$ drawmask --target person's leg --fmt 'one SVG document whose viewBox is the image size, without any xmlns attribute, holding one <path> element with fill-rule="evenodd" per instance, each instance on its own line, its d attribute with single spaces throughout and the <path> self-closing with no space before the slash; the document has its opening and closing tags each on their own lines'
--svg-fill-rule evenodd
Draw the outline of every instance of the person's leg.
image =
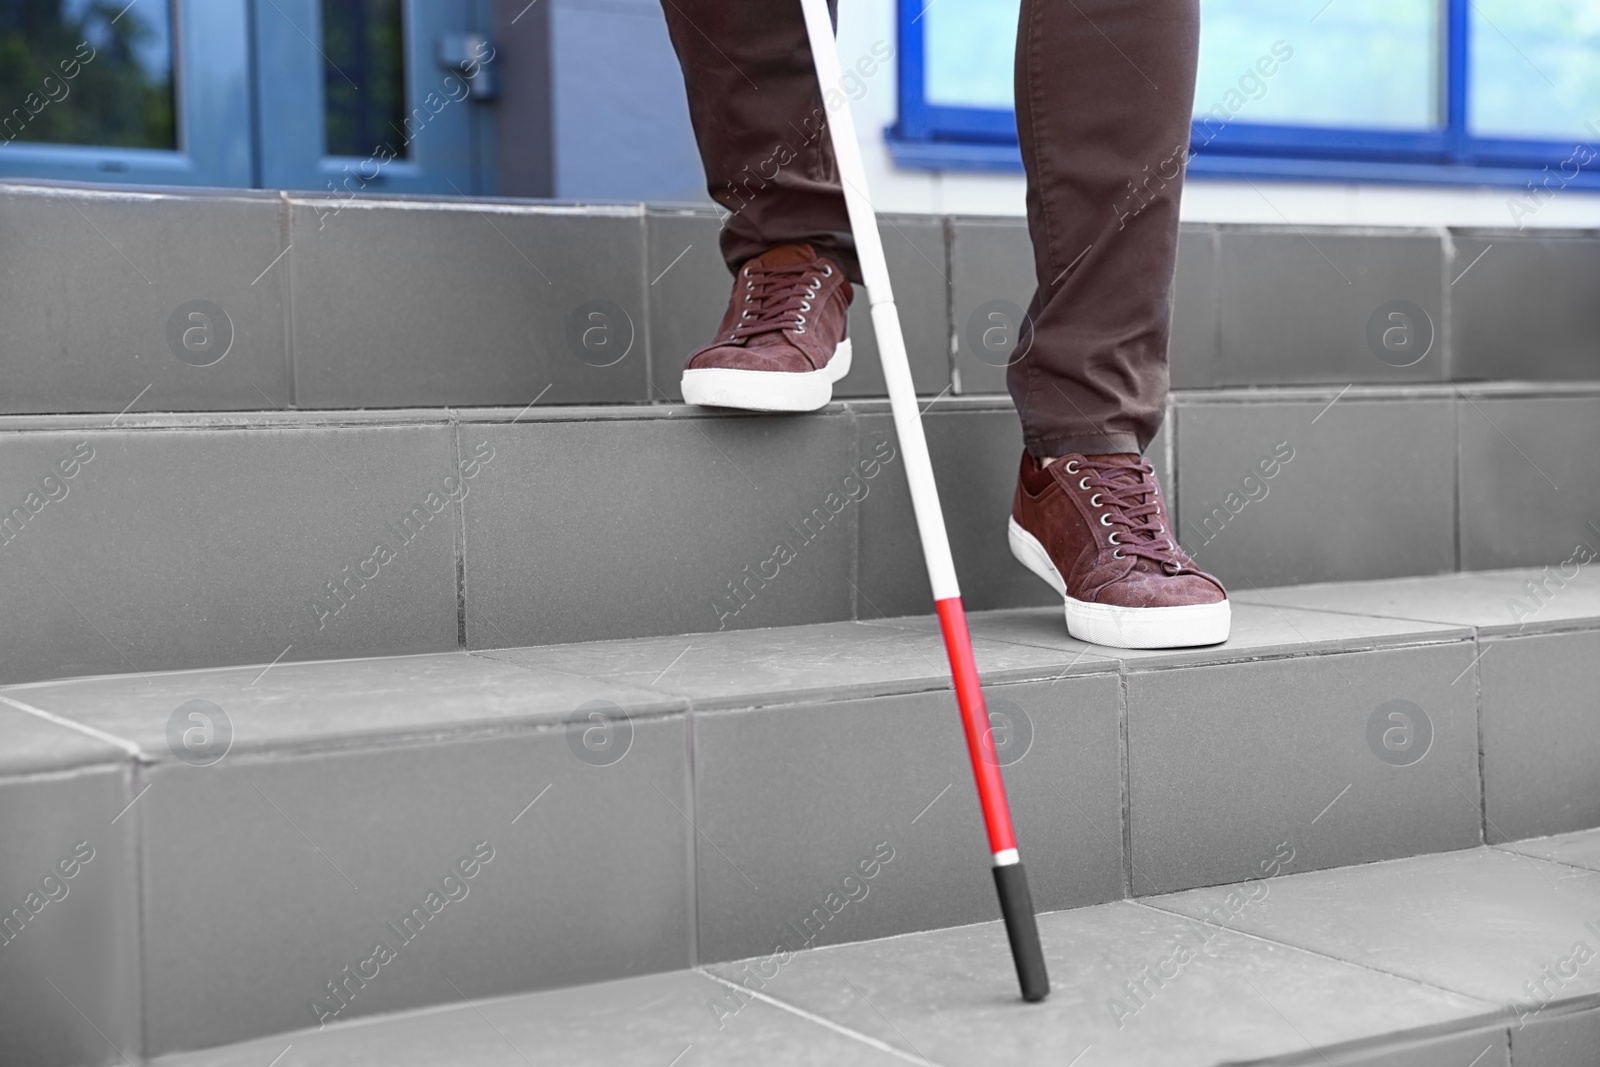
<svg viewBox="0 0 1600 1067">
<path fill-rule="evenodd" d="M 806 243 L 844 268 L 847 278 L 860 281 L 848 216 L 825 123 L 827 114 L 818 84 L 798 0 L 760 3 L 744 0 L 662 0 L 669 33 L 683 70 L 691 118 L 711 197 L 729 213 L 721 235 L 722 252 L 732 271 L 777 245 Z"/>
<path fill-rule="evenodd" d="M 859 269 L 801 9 L 797 0 L 662 0 L 669 32 L 684 72 L 689 109 L 711 196 L 727 211 L 720 240 L 725 260 L 736 276 L 729 306 L 711 342 L 688 356 L 681 385 L 685 401 L 702 405 L 766 411 L 807 411 L 823 407 L 851 364 L 846 315 Z"/>
<path fill-rule="evenodd" d="M 1022 0 L 1016 58 L 1016 112 L 1028 183 L 1027 202 L 1038 286 L 1007 378 L 1026 441 L 1008 536 L 1015 557 L 1064 596 L 1069 633 L 1084 640 L 1123 647 L 1164 647 L 1216 643 L 1228 637 L 1231 611 L 1222 584 L 1197 567 L 1177 543 L 1151 464 L 1139 456 L 1159 429 L 1166 397 L 1168 324 L 1183 165 L 1186 161 L 1198 47 L 1198 0 Z"/>
<path fill-rule="evenodd" d="M 1037 460 L 1072 453 L 1141 453 L 1159 428 L 1167 392 L 1167 349 L 1171 283 L 1176 247 L 1179 203 L 1193 102 L 1199 31 L 1198 0 L 1022 0 L 1017 39 L 1015 85 L 1017 123 L 1027 177 L 1027 206 L 1038 285 L 1018 349 L 1026 353 L 1008 368 L 1008 385 L 1022 421 L 1026 445 Z"/>
</svg>

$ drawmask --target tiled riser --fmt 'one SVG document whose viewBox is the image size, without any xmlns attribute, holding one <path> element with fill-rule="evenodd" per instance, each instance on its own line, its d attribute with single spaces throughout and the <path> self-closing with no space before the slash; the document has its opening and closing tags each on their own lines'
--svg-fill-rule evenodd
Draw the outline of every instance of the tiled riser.
<svg viewBox="0 0 1600 1067">
<path fill-rule="evenodd" d="M 1259 877 L 1269 864 L 1298 872 L 1480 845 L 1477 714 L 1469 671 L 1475 653 L 1472 641 L 1422 647 L 1129 673 L 1127 687 L 1133 891 L 1137 896 Z M 1431 748 L 1415 763 L 1398 767 L 1380 759 L 1369 742 L 1369 722 L 1389 701 L 1404 701 L 1421 708 L 1431 723 Z"/>
<path fill-rule="evenodd" d="M 3 412 L 237 410 L 269 405 L 307 408 L 523 404 L 542 394 L 551 403 L 650 402 L 674 397 L 686 353 L 710 339 L 731 281 L 718 249 L 719 221 L 711 212 L 632 205 L 590 208 L 527 202 L 299 199 L 267 193 L 165 195 L 0 185 L 0 244 L 9 249 L 0 302 L 11 313 L 0 353 L 10 371 Z M 1597 310 L 1586 282 L 1600 265 L 1600 242 L 1593 234 L 1540 236 L 1514 232 L 1387 231 L 1193 225 L 1181 231 L 1170 357 L 1178 388 L 1314 384 L 1593 379 Z M 968 320 L 989 300 L 1027 307 L 1034 287 L 1031 245 L 1021 220 L 887 215 L 881 225 L 919 393 L 1004 393 L 1003 369 L 969 351 Z M 1434 344 L 1416 364 L 1400 368 L 1378 358 L 1368 340 L 1369 326 L 1395 300 L 1420 308 Z M 219 308 L 233 345 L 220 361 L 202 367 L 169 339 L 169 321 L 194 300 Z M 883 388 L 863 299 L 851 313 L 859 369 L 840 387 L 839 396 L 879 396 Z M 597 310 L 611 347 L 604 359 L 580 340 Z"/>
<path fill-rule="evenodd" d="M 0 684 L 78 675 L 527 645 L 891 617 L 926 612 L 930 598 L 898 448 L 884 404 L 865 400 L 807 417 L 707 417 L 679 408 L 317 415 L 187 416 L 21 420 L 0 437 L 0 507 L 28 516 L 0 554 L 10 560 L 0 597 L 31 624 L 16 630 L 0 664 Z M 1179 395 L 1169 429 L 1154 449 L 1184 547 L 1242 596 L 1256 586 L 1425 574 L 1514 565 L 1562 567 L 1582 545 L 1600 555 L 1600 482 L 1585 462 L 1600 449 L 1600 397 L 1431 393 L 1416 395 Z M 970 610 L 1055 603 L 1054 594 L 1011 559 L 1004 535 L 1022 442 L 1011 409 L 998 402 L 947 398 L 924 417 L 966 606 Z M 782 544 L 795 556 L 763 580 Z"/>
<path fill-rule="evenodd" d="M 1487 839 L 1493 842 L 1556 834 L 1600 825 L 1600 717 L 1596 713 L 1600 679 L 1600 632 L 1580 632 L 1485 640 L 1481 670 Z"/>
<path fill-rule="evenodd" d="M 121 1053 L 137 1056 L 140 1048 L 139 943 L 135 884 L 137 867 L 136 819 L 119 816 L 133 797 L 131 765 L 105 763 L 68 772 L 0 778 L 0 838 L 5 852 L 0 867 L 0 916 L 8 920 L 0 961 L 0 1060 L 37 1067 L 73 1067 L 123 1062 Z M 6 710 L 7 730 L 31 727 Z M 17 910 L 28 918 L 19 923 Z"/>
<path fill-rule="evenodd" d="M 388 943 L 396 958 L 352 985 L 339 1019 L 742 958 L 994 919 L 980 819 L 933 620 L 922 618 L 499 651 L 98 679 L 7 688 L 0 710 L 11 746 L 0 754 L 0 816 L 21 848 L 4 888 L 16 901 L 66 838 L 107 842 L 85 880 L 0 956 L 0 983 L 47 974 L 122 1048 L 160 1054 L 315 1025 L 329 983 Z M 1600 821 L 1590 778 L 1600 739 L 1569 694 L 1593 692 L 1593 629 L 1476 640 L 1463 626 L 1240 602 L 1235 641 L 1222 649 L 1110 654 L 1068 641 L 1053 610 L 974 614 L 977 651 L 1036 904 L 1052 911 L 1257 877 L 1468 848 L 1483 842 L 1481 815 L 1522 835 Z M 16 994 L 60 1030 L 22 1025 L 11 1038 L 43 1064 L 68 1064 L 101 1045 L 34 984 Z M 230 747 L 207 766 L 186 765 L 172 731 L 190 699 L 210 700 L 230 715 Z M 1424 756 L 1402 765 L 1380 758 L 1371 723 L 1392 700 L 1422 709 L 1431 738 Z M 495 854 L 409 943 L 384 927 L 416 905 L 482 840 Z M 582 709 L 598 698 L 631 715 L 629 744 L 615 761 L 584 754 Z M 140 757 L 136 773 L 123 751 L 91 737 L 111 735 Z M 17 704 L 82 725 L 78 733 Z"/>
<path fill-rule="evenodd" d="M 696 714 L 694 725 L 698 827 L 717 848 L 702 846 L 698 854 L 700 957 L 714 961 L 769 954 L 780 941 L 794 949 L 995 919 L 994 883 L 982 861 L 987 848 L 953 694 L 939 692 L 742 712 Z M 1123 893 L 1117 678 L 1103 674 L 986 689 L 990 707 L 1015 719 L 1025 754 L 1004 768 L 1035 903 L 1047 911 L 1118 899 Z M 864 894 L 825 924 L 812 917 L 829 893 Z M 881 843 L 894 858 L 868 881 L 857 868 Z"/>
<path fill-rule="evenodd" d="M 146 1044 L 152 1054 L 318 1024 L 314 1001 L 339 1009 L 326 987 L 349 964 L 377 977 L 352 985 L 341 1019 L 452 1000 L 479 997 L 689 966 L 692 961 L 688 825 L 678 810 L 689 806 L 684 721 L 680 718 L 635 721 L 627 759 L 604 768 L 574 759 L 565 729 L 410 747 L 219 763 L 203 769 L 170 763 L 150 772 L 151 789 L 139 806 L 145 835 L 144 914 Z M 435 890 L 456 894 L 418 932 L 389 929 Z M 483 841 L 494 855 L 472 878 L 441 881 Z M 381 941 L 395 953 L 392 963 L 364 964 Z"/>
</svg>

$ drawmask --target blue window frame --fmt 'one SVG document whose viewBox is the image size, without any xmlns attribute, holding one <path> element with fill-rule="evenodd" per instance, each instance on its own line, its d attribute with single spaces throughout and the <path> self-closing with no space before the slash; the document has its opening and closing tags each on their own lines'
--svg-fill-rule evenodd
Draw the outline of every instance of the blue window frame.
<svg viewBox="0 0 1600 1067">
<path fill-rule="evenodd" d="M 1217 177 L 1485 185 L 1600 188 L 1600 6 L 1589 0 L 1553 0 L 1529 6 L 1522 0 L 1305 0 L 1300 5 L 1283 0 L 1202 0 L 1202 57 L 1189 174 Z M 1015 5 L 988 0 L 947 0 L 944 12 L 922 0 L 899 0 L 899 119 L 886 133 L 894 157 L 903 165 L 935 169 L 1022 169 L 1008 86 Z M 1321 49 L 1301 43 L 1300 87 L 1254 108 L 1207 110 L 1209 65 L 1238 62 L 1217 57 L 1236 39 L 1261 34 L 1262 72 L 1280 65 L 1270 59 L 1272 25 L 1253 25 L 1274 20 L 1324 38 Z M 1379 78 L 1404 84 L 1362 85 L 1363 93 L 1318 91 L 1317 77 L 1333 82 L 1364 64 Z M 1337 19 L 1347 20 L 1343 39 L 1328 34 Z M 1331 7 L 1334 18 L 1312 27 Z"/>
</svg>

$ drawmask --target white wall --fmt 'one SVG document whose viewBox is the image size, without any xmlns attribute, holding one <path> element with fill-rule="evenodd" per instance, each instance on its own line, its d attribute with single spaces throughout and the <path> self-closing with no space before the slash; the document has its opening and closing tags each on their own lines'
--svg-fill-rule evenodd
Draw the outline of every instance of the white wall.
<svg viewBox="0 0 1600 1067">
<path fill-rule="evenodd" d="M 1600 227 L 1600 193 L 1567 190 L 1557 194 L 1532 215 L 1516 219 L 1506 204 L 1515 190 L 1258 181 L 1251 183 L 1194 178 L 1187 183 L 1181 210 L 1185 221 L 1312 225 L 1461 226 Z M 909 170 L 894 166 L 881 131 L 895 120 L 897 109 L 895 72 L 891 63 L 878 72 L 854 107 L 874 203 L 880 211 L 990 215 L 1024 214 L 1023 180 L 1020 175 Z M 895 0 L 840 0 L 839 46 L 846 65 L 869 52 L 876 41 L 895 42 Z"/>
</svg>

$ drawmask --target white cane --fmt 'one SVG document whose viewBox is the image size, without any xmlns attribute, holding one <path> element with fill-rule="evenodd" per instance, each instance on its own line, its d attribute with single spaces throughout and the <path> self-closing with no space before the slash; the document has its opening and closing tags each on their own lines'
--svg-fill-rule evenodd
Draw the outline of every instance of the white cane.
<svg viewBox="0 0 1600 1067">
<path fill-rule="evenodd" d="M 1025 873 L 1019 857 L 999 762 L 995 752 L 929 456 L 874 210 L 867 198 L 865 172 L 847 100 L 827 118 L 858 257 L 869 298 L 871 315 L 922 546 L 944 639 L 990 845 L 992 864 L 1002 913 L 1024 1000 L 1040 1001 L 1048 994 L 1049 984 Z M 816 71 L 823 92 L 840 84 L 842 77 L 827 0 L 801 0 Z"/>
</svg>

